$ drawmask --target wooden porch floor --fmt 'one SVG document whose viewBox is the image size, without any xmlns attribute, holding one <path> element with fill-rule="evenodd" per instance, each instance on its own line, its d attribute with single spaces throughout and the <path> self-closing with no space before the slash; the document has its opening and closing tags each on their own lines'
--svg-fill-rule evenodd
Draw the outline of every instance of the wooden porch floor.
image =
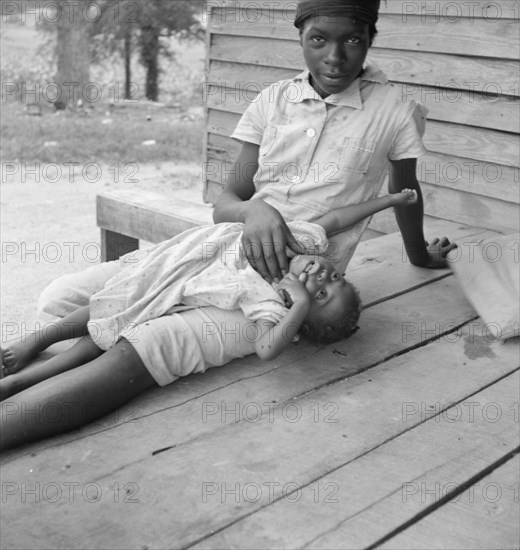
<svg viewBox="0 0 520 550">
<path fill-rule="evenodd" d="M 266 363 L 251 357 L 150 392 L 119 411 L 83 429 L 4 454 L 2 467 L 1 548 L 435 548 L 518 548 L 520 544 L 519 477 L 519 342 L 495 343 L 448 271 L 415 268 L 404 260 L 400 236 L 390 235 L 361 243 L 347 275 L 359 287 L 365 306 L 358 332 L 347 342 L 318 349 L 304 343 L 295 344 L 275 362 Z M 428 228 L 428 235 L 447 234 L 461 243 L 484 231 L 445 222 Z M 38 417 L 26 410 L 28 422 Z M 50 416 L 57 411 L 36 411 Z"/>
</svg>

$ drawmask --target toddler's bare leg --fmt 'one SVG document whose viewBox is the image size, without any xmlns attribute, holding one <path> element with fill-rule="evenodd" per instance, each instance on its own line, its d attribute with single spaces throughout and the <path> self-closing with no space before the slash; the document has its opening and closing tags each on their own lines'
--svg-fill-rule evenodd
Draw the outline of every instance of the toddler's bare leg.
<svg viewBox="0 0 520 550">
<path fill-rule="evenodd" d="M 123 405 L 133 398 L 156 384 L 133 347 L 127 340 L 121 338 L 115 346 L 91 362 L 55 376 L 13 396 L 10 400 L 2 402 L 0 440 L 0 449 L 5 449 L 53 435 L 59 434 L 84 425 Z M 30 415 L 31 421 L 19 412 L 25 407 L 34 411 L 37 403 L 40 411 L 47 405 L 52 404 L 53 408 L 62 407 L 60 417 L 48 419 L 45 415 L 38 416 Z"/>
<path fill-rule="evenodd" d="M 50 346 L 58 342 L 79 337 L 88 334 L 87 329 L 87 324 L 89 320 L 89 307 L 85 306 L 68 315 L 64 318 L 49 324 L 39 330 L 29 334 L 21 340 L 17 342 L 10 343 L 6 349 L 2 351 L 2 360 L 3 370 L 5 374 L 12 374 L 24 368 L 36 355 Z"/>
<path fill-rule="evenodd" d="M 3 401 L 12 395 L 20 392 L 36 384 L 61 373 L 84 364 L 100 356 L 103 352 L 92 340 L 90 336 L 84 336 L 69 349 L 36 366 L 32 366 L 10 376 L 0 379 L 0 401 Z"/>
</svg>

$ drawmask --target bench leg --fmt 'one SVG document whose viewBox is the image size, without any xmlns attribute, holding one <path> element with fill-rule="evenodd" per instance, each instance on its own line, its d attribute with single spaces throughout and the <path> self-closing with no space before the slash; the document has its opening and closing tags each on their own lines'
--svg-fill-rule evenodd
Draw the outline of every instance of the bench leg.
<svg viewBox="0 0 520 550">
<path fill-rule="evenodd" d="M 101 260 L 104 262 L 116 260 L 123 255 L 138 249 L 139 247 L 139 240 L 134 238 L 107 230 L 101 228 Z"/>
</svg>

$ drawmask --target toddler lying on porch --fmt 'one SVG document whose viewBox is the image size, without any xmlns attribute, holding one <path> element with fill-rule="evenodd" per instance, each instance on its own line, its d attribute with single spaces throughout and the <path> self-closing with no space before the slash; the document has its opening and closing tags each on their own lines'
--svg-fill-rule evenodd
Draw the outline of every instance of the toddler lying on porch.
<svg viewBox="0 0 520 550">
<path fill-rule="evenodd" d="M 156 246 L 138 263 L 128 265 L 108 281 L 103 289 L 91 298 L 90 305 L 79 309 L 56 323 L 53 331 L 43 329 L 1 351 L 5 377 L 0 380 L 0 397 L 29 404 L 51 400 L 55 402 L 82 402 L 93 406 L 85 407 L 85 418 L 64 418 L 51 423 L 28 426 L 15 416 L 6 417 L 1 434 L 1 449 L 6 448 L 80 426 L 107 413 L 155 384 L 161 385 L 161 365 L 140 355 L 139 330 L 151 319 L 181 313 L 187 322 L 187 336 L 178 344 L 195 345 L 201 341 L 201 326 L 193 327 L 190 335 L 189 309 L 213 306 L 223 309 L 241 309 L 254 328 L 254 350 L 261 359 L 272 360 L 299 334 L 317 343 L 328 343 L 350 336 L 356 329 L 360 311 L 358 293 L 334 267 L 326 236 L 330 236 L 385 208 L 414 204 L 417 200 L 417 192 L 406 189 L 401 192 L 330 211 L 314 222 L 293 222 L 290 227 L 301 244 L 313 254 L 297 255 L 291 259 L 289 271 L 275 288 L 264 280 L 248 263 L 241 246 L 243 223 L 226 223 L 194 228 Z M 22 370 L 36 355 L 54 343 L 76 337 L 82 337 L 72 348 L 31 369 Z M 127 379 L 133 368 L 135 372 L 132 391 L 113 391 L 119 377 Z M 217 364 L 210 348 L 203 353 L 206 363 L 198 371 Z M 117 347 L 128 357 L 127 370 L 120 356 L 110 352 Z"/>
</svg>

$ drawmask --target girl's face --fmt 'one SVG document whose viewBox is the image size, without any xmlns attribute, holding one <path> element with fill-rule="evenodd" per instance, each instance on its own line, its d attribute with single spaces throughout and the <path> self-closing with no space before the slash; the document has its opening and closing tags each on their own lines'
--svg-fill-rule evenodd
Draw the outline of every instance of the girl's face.
<svg viewBox="0 0 520 550">
<path fill-rule="evenodd" d="M 300 34 L 300 41 L 307 66 L 311 74 L 311 85 L 322 98 L 343 92 L 352 84 L 362 71 L 364 62 L 370 46 L 369 25 L 365 23 L 346 17 L 320 17 L 306 19 Z"/>
</svg>

